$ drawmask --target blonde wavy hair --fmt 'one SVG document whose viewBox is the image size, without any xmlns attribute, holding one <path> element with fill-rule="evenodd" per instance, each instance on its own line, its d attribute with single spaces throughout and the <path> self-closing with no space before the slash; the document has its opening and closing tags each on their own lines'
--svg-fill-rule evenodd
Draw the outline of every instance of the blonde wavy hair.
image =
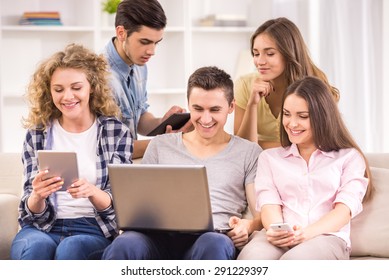
<svg viewBox="0 0 389 280">
<path fill-rule="evenodd" d="M 26 97 L 30 107 L 28 118 L 23 118 L 22 123 L 24 128 L 45 129 L 52 120 L 60 118 L 62 114 L 54 104 L 50 89 L 51 79 L 55 70 L 59 68 L 65 69 L 69 68 L 83 71 L 90 85 L 91 91 L 89 105 L 91 112 L 97 115 L 120 117 L 120 109 L 116 103 L 109 85 L 109 78 L 108 65 L 103 55 L 98 55 L 81 45 L 75 44 L 70 44 L 62 51 L 54 53 L 52 56 L 42 62 L 34 73 L 28 86 Z"/>
</svg>

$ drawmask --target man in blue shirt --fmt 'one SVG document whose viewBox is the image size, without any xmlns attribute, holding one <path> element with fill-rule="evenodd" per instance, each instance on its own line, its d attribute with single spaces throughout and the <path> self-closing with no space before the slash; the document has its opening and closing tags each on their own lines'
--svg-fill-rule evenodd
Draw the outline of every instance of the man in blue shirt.
<svg viewBox="0 0 389 280">
<path fill-rule="evenodd" d="M 112 71 L 112 88 L 122 112 L 123 122 L 129 126 L 135 140 L 133 158 L 143 157 L 144 152 L 150 140 L 137 140 L 137 134 L 146 135 L 168 117 L 174 113 L 180 113 L 185 111 L 182 107 L 174 106 L 161 118 L 156 118 L 152 113 L 148 112 L 147 93 L 146 87 L 147 77 L 147 68 L 146 64 L 150 58 L 154 55 L 157 44 L 163 39 L 164 29 L 166 26 L 166 16 L 163 9 L 157 0 L 123 0 L 118 6 L 115 22 L 116 36 L 111 39 L 106 46 L 104 52 Z M 186 132 L 191 126 L 189 120 L 186 125 L 179 130 Z M 166 132 L 173 132 L 171 126 L 167 126 Z"/>
</svg>

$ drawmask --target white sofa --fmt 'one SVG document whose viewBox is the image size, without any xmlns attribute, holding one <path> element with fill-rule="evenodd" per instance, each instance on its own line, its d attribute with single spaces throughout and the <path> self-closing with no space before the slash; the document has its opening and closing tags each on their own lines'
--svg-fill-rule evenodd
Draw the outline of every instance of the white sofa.
<svg viewBox="0 0 389 280">
<path fill-rule="evenodd" d="M 389 153 L 375 154 L 367 154 L 371 168 L 376 191 L 375 195 L 372 200 L 364 206 L 364 211 L 354 219 L 352 220 L 351 233 L 352 250 L 351 259 L 389 259 L 389 222 L 388 218 L 389 214 Z M 9 253 L 12 240 L 19 229 L 17 219 L 18 213 L 17 209 L 22 191 L 22 170 L 21 155 L 17 153 L 4 153 L 0 155 L 0 259 L 9 259 Z"/>
<path fill-rule="evenodd" d="M 21 160 L 21 155 L 18 153 L 2 153 L 0 156 L 0 259 L 9 259 L 10 247 L 13 239 L 19 228 L 17 220 L 18 216 L 18 207 L 22 192 L 22 186 L 23 168 Z"/>
</svg>

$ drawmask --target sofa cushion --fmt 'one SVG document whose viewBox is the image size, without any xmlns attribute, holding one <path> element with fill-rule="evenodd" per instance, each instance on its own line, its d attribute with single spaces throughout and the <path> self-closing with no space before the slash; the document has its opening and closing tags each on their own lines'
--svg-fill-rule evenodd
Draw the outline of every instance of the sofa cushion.
<svg viewBox="0 0 389 280">
<path fill-rule="evenodd" d="M 19 227 L 18 220 L 18 207 L 20 200 L 18 196 L 7 194 L 0 194 L 0 213 L 2 213 L 0 216 L 0 259 L 9 259 L 9 256 L 11 244 L 17 232 Z"/>
<path fill-rule="evenodd" d="M 22 190 L 23 182 L 22 183 L 23 176 L 23 165 L 21 159 L 21 153 L 0 153 L 0 194 L 13 194 L 20 197 L 22 193 L 23 189 Z"/>
<path fill-rule="evenodd" d="M 366 153 L 365 155 L 368 161 L 370 167 L 374 167 L 383 168 L 389 169 L 389 153 Z"/>
<path fill-rule="evenodd" d="M 389 257 L 389 244 L 388 240 L 389 232 L 389 224 L 388 220 L 389 212 L 389 169 L 373 167 L 371 167 L 372 177 L 372 181 L 376 189 L 373 198 L 364 204 L 363 211 L 351 221 L 351 247 L 352 245 L 351 257 L 361 256 Z"/>
</svg>

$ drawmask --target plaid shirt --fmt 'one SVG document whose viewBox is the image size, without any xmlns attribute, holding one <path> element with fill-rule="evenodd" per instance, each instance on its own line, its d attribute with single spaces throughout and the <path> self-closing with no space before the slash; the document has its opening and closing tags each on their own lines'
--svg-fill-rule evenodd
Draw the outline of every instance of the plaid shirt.
<svg viewBox="0 0 389 280">
<path fill-rule="evenodd" d="M 48 126 L 46 130 L 28 130 L 23 146 L 22 160 L 24 165 L 24 191 L 19 208 L 19 222 L 22 227 L 25 225 L 32 225 L 45 232 L 49 232 L 56 220 L 56 209 L 54 205 L 55 193 L 46 199 L 46 207 L 42 213 L 34 214 L 28 208 L 27 201 L 32 191 L 32 181 L 38 171 L 37 150 L 50 150 L 52 146 L 52 127 Z M 116 118 L 100 116 L 97 119 L 98 128 L 97 137 L 96 161 L 97 175 L 96 187 L 99 187 L 109 195 L 112 199 L 110 183 L 108 179 L 108 163 L 132 163 L 133 143 L 133 138 L 130 132 L 126 126 Z M 105 236 L 108 238 L 116 236 L 118 232 L 114 210 L 112 205 L 102 211 L 95 210 L 95 217 Z"/>
</svg>

